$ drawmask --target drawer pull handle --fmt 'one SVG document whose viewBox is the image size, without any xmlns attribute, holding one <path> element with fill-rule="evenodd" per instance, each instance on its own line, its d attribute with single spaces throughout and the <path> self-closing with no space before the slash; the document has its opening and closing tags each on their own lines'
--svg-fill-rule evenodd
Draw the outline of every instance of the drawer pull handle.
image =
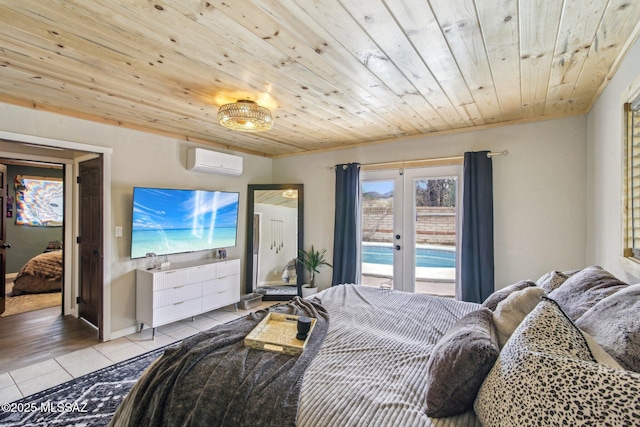
<svg viewBox="0 0 640 427">
<path fill-rule="evenodd" d="M 179 289 L 184 287 L 186 285 L 183 285 L 175 287 L 172 289 Z"/>
<path fill-rule="evenodd" d="M 182 304 L 185 302 L 183 301 L 179 302 L 173 304 L 175 305 L 173 306 Z"/>
<path fill-rule="evenodd" d="M 164 273 L 165 275 L 172 274 L 176 273 L 176 271 L 168 271 Z"/>
</svg>

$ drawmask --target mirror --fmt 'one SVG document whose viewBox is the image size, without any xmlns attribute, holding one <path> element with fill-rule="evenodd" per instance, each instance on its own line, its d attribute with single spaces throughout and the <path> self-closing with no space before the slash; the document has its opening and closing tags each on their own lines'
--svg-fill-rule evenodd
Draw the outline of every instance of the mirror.
<svg viewBox="0 0 640 427">
<path fill-rule="evenodd" d="M 303 248 L 303 184 L 250 184 L 248 188 L 246 260 L 246 293 L 261 293 L 264 300 L 289 300 L 295 296 L 300 295 L 303 278 L 303 267 L 296 261 L 298 257 L 298 248 Z"/>
</svg>

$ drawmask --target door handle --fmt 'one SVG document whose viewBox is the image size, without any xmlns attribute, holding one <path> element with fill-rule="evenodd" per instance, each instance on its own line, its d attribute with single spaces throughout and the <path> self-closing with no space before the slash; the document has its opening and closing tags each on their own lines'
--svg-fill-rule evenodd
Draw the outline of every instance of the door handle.
<svg viewBox="0 0 640 427">
<path fill-rule="evenodd" d="M 95 256 L 98 256 L 100 254 L 98 250 L 93 250 L 92 254 Z"/>
<path fill-rule="evenodd" d="M 401 248 L 401 246 L 399 245 L 395 245 L 394 248 L 396 250 L 400 250 Z"/>
<path fill-rule="evenodd" d="M 5 243 L 0 246 L 2 249 L 6 249 L 11 248 L 11 244 Z"/>
</svg>

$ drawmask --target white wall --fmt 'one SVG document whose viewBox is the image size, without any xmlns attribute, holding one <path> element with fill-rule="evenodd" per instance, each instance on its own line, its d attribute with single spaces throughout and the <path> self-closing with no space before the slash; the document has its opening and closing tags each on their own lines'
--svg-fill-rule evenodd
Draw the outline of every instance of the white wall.
<svg viewBox="0 0 640 427">
<path fill-rule="evenodd" d="M 640 78 L 640 40 L 638 40 L 631 49 L 615 74 L 588 115 L 587 123 L 587 225 L 589 232 L 587 242 L 587 263 L 600 265 L 621 279 L 631 283 L 640 282 L 640 272 L 633 272 L 624 267 L 621 261 L 622 245 L 622 208 L 623 148 L 623 95 L 631 84 Z"/>
<path fill-rule="evenodd" d="M 291 208 L 266 204 L 256 203 L 254 206 L 254 213 L 261 214 L 260 235 L 259 264 L 257 282 L 257 286 L 272 285 L 283 285 L 282 275 L 285 267 L 290 260 L 298 257 L 297 246 L 297 208 Z M 272 220 L 283 222 L 280 231 L 272 229 Z M 280 248 L 272 247 L 274 241 L 278 246 L 278 241 L 282 241 L 284 247 Z M 295 284 L 295 278 L 290 282 Z M 282 235 L 278 236 L 281 231 Z"/>
<path fill-rule="evenodd" d="M 112 227 L 105 231 L 105 239 L 112 239 L 112 263 L 104 268 L 111 268 L 111 331 L 115 332 L 135 326 L 135 268 L 144 267 L 145 260 L 130 260 L 131 199 L 133 186 L 145 186 L 240 191 L 240 206 L 238 240 L 237 246 L 228 250 L 229 258 L 244 258 L 246 218 L 246 196 L 248 183 L 271 183 L 271 159 L 237 153 L 233 153 L 244 157 L 244 173 L 239 177 L 229 177 L 192 172 L 185 169 L 187 147 L 197 146 L 222 151 L 217 149 L 170 138 L 72 118 L 50 113 L 4 104 L 0 104 L 0 130 L 113 148 L 112 161 L 111 205 Z M 181 261 L 214 256 L 212 251 L 169 256 L 170 261 Z M 123 226 L 123 238 L 113 238 L 116 226 Z"/>
<path fill-rule="evenodd" d="M 368 163 L 461 155 L 465 151 L 491 150 L 496 151 L 508 150 L 510 155 L 493 159 L 496 289 L 501 288 L 522 279 L 536 279 L 549 270 L 578 268 L 585 265 L 586 225 L 585 205 L 586 201 L 585 169 L 586 151 L 585 144 L 586 116 L 578 116 L 564 119 L 517 125 L 450 135 L 413 138 L 391 143 L 384 143 L 337 151 L 274 159 L 274 183 L 303 183 L 305 187 L 305 248 L 313 244 L 318 248 L 325 248 L 332 259 L 334 196 L 335 176 L 327 167 L 339 163 L 355 162 Z M 322 289 L 331 283 L 331 273 L 323 270 L 317 280 Z"/>
</svg>

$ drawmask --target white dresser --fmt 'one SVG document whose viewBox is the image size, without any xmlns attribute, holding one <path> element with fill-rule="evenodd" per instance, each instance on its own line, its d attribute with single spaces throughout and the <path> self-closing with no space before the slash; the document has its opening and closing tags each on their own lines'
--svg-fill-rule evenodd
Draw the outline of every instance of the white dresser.
<svg viewBox="0 0 640 427">
<path fill-rule="evenodd" d="M 170 268 L 149 270 L 137 269 L 136 274 L 136 317 L 140 325 L 140 331 L 146 325 L 153 328 L 153 335 L 155 339 L 155 328 L 162 325 L 190 317 L 232 304 L 237 304 L 240 300 L 240 259 L 226 260 L 207 259 L 195 261 L 178 263 L 171 263 Z"/>
</svg>

